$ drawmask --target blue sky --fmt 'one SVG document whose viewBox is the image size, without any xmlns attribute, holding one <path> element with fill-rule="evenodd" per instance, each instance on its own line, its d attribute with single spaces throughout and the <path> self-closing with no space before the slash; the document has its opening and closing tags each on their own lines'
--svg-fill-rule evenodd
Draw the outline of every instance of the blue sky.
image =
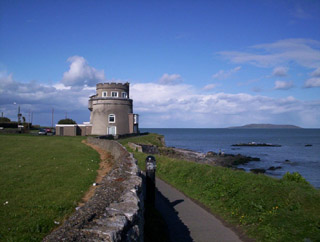
<svg viewBox="0 0 320 242">
<path fill-rule="evenodd" d="M 89 121 L 89 112 L 87 108 L 88 97 L 95 93 L 95 84 L 101 82 L 131 82 L 131 97 L 134 101 L 134 112 L 140 113 L 140 127 L 224 127 L 254 123 L 294 124 L 304 127 L 320 127 L 320 1 L 305 0 L 301 1 L 278 0 L 254 1 L 13 1 L 1 0 L 0 5 L 0 112 L 11 119 L 16 120 L 17 106 L 20 105 L 23 114 L 27 117 L 29 112 L 33 112 L 34 124 L 51 125 L 51 109 L 55 109 L 55 122 L 67 115 L 78 122 Z"/>
</svg>

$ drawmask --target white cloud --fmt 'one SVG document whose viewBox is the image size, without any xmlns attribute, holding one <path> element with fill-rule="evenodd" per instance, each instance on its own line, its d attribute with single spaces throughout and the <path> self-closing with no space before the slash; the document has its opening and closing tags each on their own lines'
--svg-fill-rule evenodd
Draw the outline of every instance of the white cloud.
<svg viewBox="0 0 320 242">
<path fill-rule="evenodd" d="M 291 123 L 304 126 L 312 125 L 308 123 L 302 123 L 303 114 L 309 113 L 310 121 L 320 117 L 320 101 L 315 101 L 311 102 L 298 100 L 293 97 L 279 98 L 274 98 L 258 95 L 252 95 L 243 93 L 235 94 L 222 93 L 208 94 L 199 92 L 194 86 L 188 85 L 176 85 L 169 88 L 165 86 L 153 83 L 139 83 L 131 86 L 131 92 L 134 103 L 134 112 L 141 113 L 141 127 L 226 127 L 234 124 L 256 122 Z M 305 116 L 303 120 L 307 120 Z M 320 125 L 320 122 L 315 125 Z"/>
<path fill-rule="evenodd" d="M 221 80 L 226 79 L 234 73 L 238 72 L 241 68 L 241 66 L 237 66 L 239 67 L 236 67 L 233 69 L 227 71 L 221 70 L 216 73 L 211 77 L 215 79 L 219 79 Z"/>
<path fill-rule="evenodd" d="M 182 82 L 182 79 L 180 75 L 178 74 L 170 74 L 172 75 L 165 73 L 164 73 L 162 77 L 158 80 L 158 83 L 164 85 L 174 85 Z"/>
<path fill-rule="evenodd" d="M 219 52 L 223 57 L 235 63 L 249 63 L 261 67 L 274 67 L 278 65 L 294 62 L 302 66 L 309 68 L 316 68 L 320 66 L 320 41 L 308 39 L 286 39 L 275 42 L 266 44 L 255 45 L 249 48 L 248 52 L 232 51 L 227 51 Z"/>
<path fill-rule="evenodd" d="M 89 112 L 87 108 L 89 96 L 96 92 L 92 90 L 86 90 L 85 87 L 75 87 L 77 88 L 66 87 L 62 84 L 58 83 L 51 85 L 39 83 L 35 81 L 25 82 L 21 82 L 15 81 L 12 74 L 0 73 L 0 111 L 5 113 L 3 114 L 13 120 L 16 120 L 16 116 L 17 104 L 21 107 L 22 116 L 28 117 L 28 112 L 34 112 L 34 123 L 39 124 L 51 124 L 51 111 L 53 107 L 55 111 L 55 119 L 56 121 L 64 117 L 65 113 L 74 113 L 73 116 L 79 115 L 78 118 L 82 115 L 84 120 L 89 120 Z"/>
<path fill-rule="evenodd" d="M 58 90 L 70 90 L 71 88 L 71 86 L 65 86 L 65 85 L 61 83 L 56 83 L 58 84 L 55 84 L 52 86 Z"/>
<path fill-rule="evenodd" d="M 287 75 L 288 69 L 289 68 L 283 67 L 277 67 L 273 69 L 273 71 L 272 75 L 280 77 L 283 77 Z"/>
<path fill-rule="evenodd" d="M 311 73 L 311 76 L 316 77 L 320 77 L 320 68 L 319 66 L 316 70 Z"/>
<path fill-rule="evenodd" d="M 320 77 L 313 77 L 315 78 L 311 78 L 307 80 L 306 81 L 304 86 L 307 88 L 320 87 Z"/>
<path fill-rule="evenodd" d="M 203 87 L 205 88 L 202 89 L 206 90 L 210 90 L 214 89 L 217 85 L 218 84 L 209 84 Z"/>
<path fill-rule="evenodd" d="M 102 82 L 105 81 L 105 77 L 104 72 L 103 70 L 97 70 L 94 68 L 88 65 L 87 61 L 82 57 L 80 56 L 72 56 L 74 57 L 69 57 L 67 61 L 71 63 L 70 66 L 69 70 L 63 74 L 63 77 L 61 81 L 65 86 L 81 86 L 85 85 L 90 86 L 95 86 L 98 82 Z"/>
<path fill-rule="evenodd" d="M 130 89 L 131 97 L 134 102 L 134 112 L 141 114 L 140 127 L 226 127 L 246 123 L 261 122 L 280 123 L 290 123 L 307 127 L 320 127 L 320 100 L 308 101 L 297 100 L 293 97 L 279 98 L 274 98 L 258 95 L 253 95 L 242 93 L 235 94 L 223 93 L 209 93 L 205 90 L 214 88 L 215 84 L 210 84 L 202 89 L 198 89 L 194 86 L 175 82 L 181 78 L 179 74 L 163 75 L 163 81 L 158 83 L 136 83 L 131 85 Z M 66 86 L 61 82 L 51 85 L 46 85 L 33 81 L 24 83 L 15 81 L 12 74 L 0 73 L 0 111 L 10 118 L 16 119 L 17 111 L 17 105 L 13 105 L 14 101 L 20 106 L 24 116 L 28 110 L 35 112 L 34 123 L 51 124 L 51 108 L 55 109 L 55 122 L 64 117 L 67 112 L 69 117 L 74 119 L 78 122 L 88 121 L 90 116 L 87 106 L 88 98 L 95 93 L 95 88 L 84 82 L 75 82 L 75 86 Z M 308 80 L 305 86 L 320 86 L 320 78 L 311 78 L 312 82 Z M 288 87 L 288 83 L 279 83 L 275 87 Z M 176 84 L 174 85 L 164 85 L 162 84 Z M 239 68 L 231 70 L 237 71 Z"/>
<path fill-rule="evenodd" d="M 279 90 L 287 90 L 293 87 L 293 83 L 291 80 L 290 82 L 284 81 L 275 81 L 275 84 L 274 89 Z"/>
</svg>

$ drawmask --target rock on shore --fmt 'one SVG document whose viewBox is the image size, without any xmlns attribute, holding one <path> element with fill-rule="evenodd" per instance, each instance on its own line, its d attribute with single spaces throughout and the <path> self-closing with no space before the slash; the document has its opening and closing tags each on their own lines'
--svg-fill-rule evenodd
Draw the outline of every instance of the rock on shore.
<svg viewBox="0 0 320 242">
<path fill-rule="evenodd" d="M 223 154 L 224 153 L 218 154 L 216 153 L 211 151 L 206 154 L 189 150 L 183 149 L 164 147 L 161 148 L 159 148 L 159 152 L 161 155 L 165 155 L 170 157 L 175 158 L 201 163 L 218 166 L 229 167 L 234 167 L 238 165 L 247 163 L 251 161 L 260 161 L 260 159 L 241 155 Z"/>
</svg>

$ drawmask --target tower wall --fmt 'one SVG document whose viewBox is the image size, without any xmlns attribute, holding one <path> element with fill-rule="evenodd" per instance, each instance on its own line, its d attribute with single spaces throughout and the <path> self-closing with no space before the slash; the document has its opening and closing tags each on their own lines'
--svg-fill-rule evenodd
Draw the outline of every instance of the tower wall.
<svg viewBox="0 0 320 242">
<path fill-rule="evenodd" d="M 132 112 L 132 101 L 129 97 L 129 83 L 121 84 L 123 83 L 98 83 L 97 86 L 97 95 L 92 96 L 89 101 L 89 110 L 91 111 L 90 118 L 90 122 L 92 125 L 92 135 L 104 135 L 111 134 L 108 131 L 108 127 L 116 127 L 116 135 L 126 134 L 130 133 L 129 122 L 129 116 Z M 115 115 L 115 119 L 114 122 L 109 122 L 109 115 L 111 114 Z M 118 97 L 112 97 L 111 92 L 118 92 Z M 127 93 L 127 97 L 122 97 L 122 93 Z"/>
</svg>

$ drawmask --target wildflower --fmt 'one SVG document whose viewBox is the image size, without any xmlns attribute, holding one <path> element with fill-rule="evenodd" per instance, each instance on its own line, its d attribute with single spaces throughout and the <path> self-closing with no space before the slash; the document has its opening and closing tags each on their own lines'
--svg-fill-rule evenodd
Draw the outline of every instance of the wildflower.
<svg viewBox="0 0 320 242">
<path fill-rule="evenodd" d="M 55 224 L 59 225 L 61 223 L 58 221 L 54 221 Z"/>
<path fill-rule="evenodd" d="M 2 205 L 6 205 L 10 202 L 7 201 Z"/>
</svg>

